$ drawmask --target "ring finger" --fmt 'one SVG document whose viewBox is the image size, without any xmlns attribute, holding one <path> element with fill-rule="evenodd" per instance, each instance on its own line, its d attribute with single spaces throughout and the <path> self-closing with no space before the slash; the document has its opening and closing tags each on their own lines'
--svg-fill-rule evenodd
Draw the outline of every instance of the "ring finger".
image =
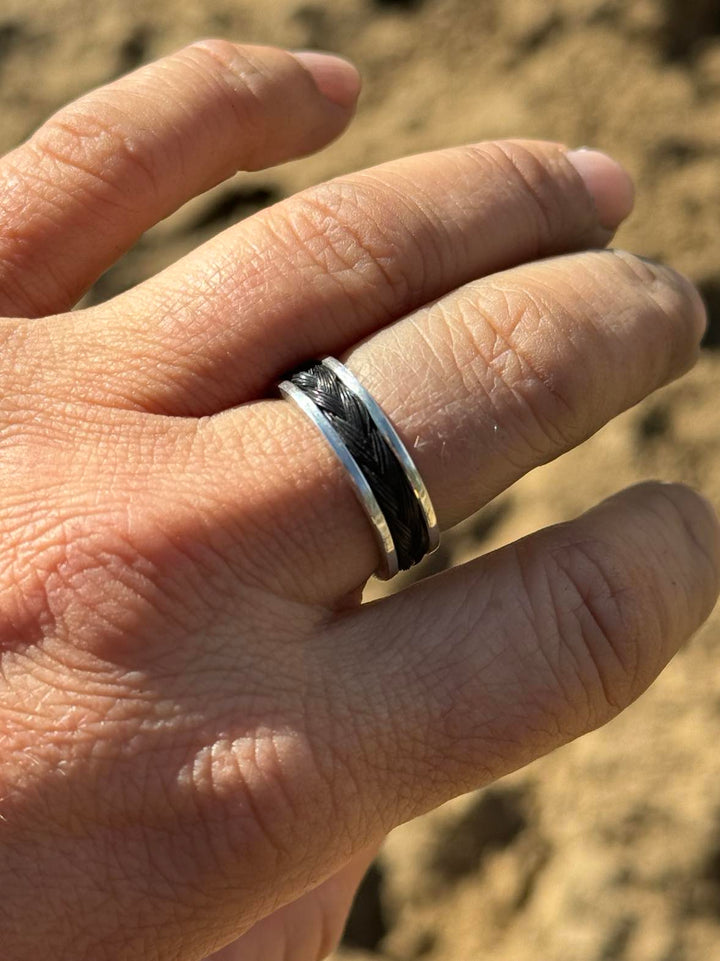
<svg viewBox="0 0 720 961">
<path fill-rule="evenodd" d="M 536 262 L 473 283 L 385 329 L 350 351 L 347 364 L 390 416 L 425 480 L 444 528 L 469 515 L 527 471 L 580 443 L 614 416 L 687 369 L 693 363 L 705 325 L 704 306 L 692 285 L 674 272 L 620 251 L 595 251 Z M 235 557 L 240 566 L 250 557 L 253 576 L 304 600 L 332 603 L 362 584 L 379 563 L 371 527 L 358 505 L 345 475 L 317 429 L 293 406 L 283 401 L 267 401 L 231 410 L 200 422 L 199 469 L 204 501 L 222 513 L 223 530 L 237 530 Z"/>
</svg>

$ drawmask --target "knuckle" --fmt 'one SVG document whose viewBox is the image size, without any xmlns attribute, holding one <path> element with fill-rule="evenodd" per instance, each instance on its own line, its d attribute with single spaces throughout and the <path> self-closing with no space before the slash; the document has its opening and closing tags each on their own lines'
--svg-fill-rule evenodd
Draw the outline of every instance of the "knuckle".
<svg viewBox="0 0 720 961">
<path fill-rule="evenodd" d="M 571 217 L 575 220 L 584 213 L 589 230 L 593 225 L 592 213 L 588 204 L 570 204 L 566 201 L 570 196 L 566 183 L 561 182 L 557 171 L 547 157 L 529 144 L 516 141 L 498 141 L 479 145 L 475 149 L 482 165 L 499 174 L 500 182 L 507 183 L 513 192 L 519 192 L 525 202 L 518 209 L 524 214 L 526 221 L 524 225 L 527 235 L 533 239 L 533 245 L 538 252 L 548 249 L 564 231 Z"/>
<path fill-rule="evenodd" d="M 100 501 L 75 489 L 69 504 L 63 501 L 68 489 L 47 492 L 36 502 L 30 499 L 38 481 L 30 478 L 29 460 L 36 449 L 29 444 L 25 455 L 24 478 L 13 479 L 14 490 L 0 518 L 5 548 L 0 571 L 0 616 L 12 627 L 1 643 L 22 647 L 22 636 L 52 637 L 55 644 L 70 644 L 74 649 L 90 651 L 97 657 L 110 657 L 144 644 L 137 626 L 144 619 L 152 620 L 170 610 L 169 599 L 173 586 L 165 574 L 168 565 L 191 572 L 188 552 L 193 548 L 190 538 L 178 524 L 173 529 L 157 511 L 146 505 L 131 507 L 126 498 L 106 493 Z"/>
<path fill-rule="evenodd" d="M 265 125 L 265 116 L 268 105 L 267 86 L 274 72 L 259 54 L 257 48 L 241 47 L 223 39 L 209 39 L 192 44 L 184 53 L 184 62 L 194 68 L 203 82 L 219 89 L 225 96 L 232 110 L 243 125 L 243 129 L 252 133 L 263 132 Z"/>
<path fill-rule="evenodd" d="M 314 89 L 313 83 L 295 59 L 287 52 L 268 47 L 237 45 L 227 40 L 211 38 L 194 43 L 179 56 L 199 74 L 201 82 L 210 87 L 212 95 L 219 105 L 223 124 L 228 113 L 233 119 L 233 124 L 243 131 L 242 169 L 250 171 L 267 166 L 270 159 L 283 157 L 277 131 L 277 124 L 297 124 L 306 112 L 305 100 L 297 99 L 297 110 L 288 113 L 288 96 L 297 98 L 296 89 Z"/>
<path fill-rule="evenodd" d="M 615 248 L 611 248 L 602 259 L 605 264 L 610 257 L 613 268 L 619 272 L 623 279 L 632 284 L 639 285 L 643 288 L 650 287 L 659 282 L 663 276 L 664 270 L 661 266 L 639 255 Z"/>
<path fill-rule="evenodd" d="M 636 486 L 633 492 L 653 515 L 653 528 L 648 527 L 648 533 L 655 528 L 652 548 L 667 577 L 672 563 L 676 571 L 672 583 L 679 596 L 673 605 L 668 598 L 663 605 L 671 621 L 688 614 L 695 625 L 707 616 L 715 602 L 720 584 L 720 525 L 714 508 L 702 495 L 685 485 L 651 482 Z M 679 601 L 684 593 L 687 609 Z"/>
<path fill-rule="evenodd" d="M 605 287 L 610 283 L 621 285 L 634 294 L 637 302 L 646 309 L 650 309 L 658 319 L 667 321 L 667 329 L 678 328 L 678 320 L 692 311 L 696 295 L 691 282 L 670 268 L 633 253 L 617 249 L 590 254 L 589 266 L 598 272 L 598 279 Z"/>
<path fill-rule="evenodd" d="M 582 413 L 588 406 L 588 375 L 583 364 L 555 363 L 536 348 L 540 336 L 549 339 L 554 336 L 554 328 L 562 323 L 561 313 L 555 303 L 549 305 L 540 287 L 535 291 L 528 285 L 521 289 L 505 283 L 484 281 L 468 287 L 453 307 L 452 316 L 454 357 L 468 393 L 477 395 L 480 384 L 483 404 L 489 403 L 496 409 L 508 438 L 521 445 L 523 461 L 529 456 L 533 462 L 574 446 L 587 432 Z"/>
<path fill-rule="evenodd" d="M 102 623 L 104 636 L 122 635 L 122 624 L 138 599 L 147 595 L 151 566 L 125 536 L 117 530 L 119 518 L 114 521 L 108 520 L 107 530 L 97 521 L 78 516 L 63 516 L 54 518 L 41 529 L 35 531 L 34 556 L 42 559 L 42 590 L 46 608 L 52 613 L 52 622 L 57 631 L 83 645 Z M 118 588 L 117 593 L 108 589 L 110 585 Z"/>
<path fill-rule="evenodd" d="M 541 552 L 531 547 L 525 556 L 520 544 L 518 558 L 530 614 L 540 651 L 565 704 L 583 715 L 583 727 L 596 726 L 614 716 L 639 694 L 646 671 L 640 656 L 655 649 L 651 639 L 660 635 L 663 627 L 642 577 L 624 577 L 607 544 L 592 536 L 568 538 L 564 528 L 556 528 L 553 541 Z"/>
<path fill-rule="evenodd" d="M 142 196 L 145 203 L 147 193 L 156 194 L 160 192 L 159 175 L 140 133 L 134 132 L 124 113 L 106 101 L 100 104 L 88 97 L 65 109 L 45 123 L 29 142 L 29 149 L 41 162 L 32 175 L 52 180 L 54 187 L 58 185 L 57 168 L 65 168 L 73 173 L 72 183 L 73 201 L 95 202 L 100 198 L 105 206 L 125 212 L 133 208 L 133 197 Z M 128 190 L 128 182 L 133 183 L 133 190 Z M 38 172 L 46 170 L 50 161 L 49 173 Z"/>
<path fill-rule="evenodd" d="M 207 38 L 192 43 L 177 56 L 184 62 L 190 61 L 200 69 L 205 78 L 215 82 L 219 79 L 227 82 L 236 90 L 252 92 L 296 68 L 300 69 L 296 61 L 288 53 L 274 48 L 251 45 L 240 45 L 221 38 Z"/>
<path fill-rule="evenodd" d="M 295 245 L 299 242 L 313 272 L 319 268 L 323 275 L 332 277 L 344 286 L 356 286 L 358 281 L 372 286 L 381 302 L 385 299 L 389 306 L 399 298 L 406 301 L 414 290 L 419 290 L 423 284 L 424 258 L 422 246 L 413 236 L 413 232 L 391 225 L 387 212 L 388 197 L 381 187 L 359 181 L 335 180 L 302 194 L 293 201 L 292 214 L 284 222 L 292 231 Z M 397 257 L 398 245 L 406 249 L 414 244 L 416 256 Z"/>
<path fill-rule="evenodd" d="M 30 326 L 26 321 L 4 318 L 0 320 L 0 354 L 3 359 L 0 368 L 0 449 L 2 453 L 2 467 L 0 473 L 3 480 L 27 475 L 29 467 L 36 462 L 39 437 L 47 443 L 49 426 L 46 412 L 50 399 L 59 403 L 59 399 L 48 396 L 47 383 L 43 375 L 51 347 L 43 327 L 45 322 L 40 320 Z M 52 319 L 60 322 L 60 314 Z"/>
<path fill-rule="evenodd" d="M 662 383 L 677 376 L 691 367 L 697 359 L 700 341 L 707 326 L 706 308 L 698 291 L 687 278 L 668 267 L 622 250 L 614 250 L 595 254 L 595 264 L 602 272 L 599 276 L 607 290 L 611 283 L 615 298 L 619 301 L 622 290 L 625 309 L 634 302 L 636 317 L 645 323 L 647 340 L 655 349 L 646 353 L 647 359 L 656 358 L 655 375 Z"/>
<path fill-rule="evenodd" d="M 718 556 L 720 552 L 720 524 L 714 506 L 695 490 L 684 484 L 667 484 L 657 482 L 647 485 L 658 496 L 671 503 L 680 523 L 690 542 L 697 547 L 698 551 L 706 557 L 713 567 L 718 568 Z"/>
<path fill-rule="evenodd" d="M 620 249 L 612 249 L 609 253 L 613 267 L 619 274 L 622 281 L 636 290 L 661 318 L 668 322 L 668 327 L 683 330 L 677 321 L 686 316 L 692 316 L 700 299 L 693 285 L 689 280 L 666 265 L 655 263 L 641 256 Z"/>
<path fill-rule="evenodd" d="M 210 67 L 213 72 L 217 72 L 217 67 L 237 73 L 239 65 L 244 65 L 247 59 L 243 54 L 244 48 L 224 38 L 212 37 L 206 37 L 194 42 L 178 55 L 182 58 L 188 55 Z"/>
</svg>

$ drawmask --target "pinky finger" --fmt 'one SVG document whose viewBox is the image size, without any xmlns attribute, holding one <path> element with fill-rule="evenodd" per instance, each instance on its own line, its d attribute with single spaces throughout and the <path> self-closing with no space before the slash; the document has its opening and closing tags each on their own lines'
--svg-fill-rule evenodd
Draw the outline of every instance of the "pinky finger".
<svg viewBox="0 0 720 961">
<path fill-rule="evenodd" d="M 293 945 L 297 959 L 325 958 L 339 943 L 357 888 L 378 851 L 378 844 L 373 844 L 357 852 L 343 868 L 320 885 L 257 923 L 245 935 L 209 957 L 205 961 L 267 961 L 271 958 L 287 958 L 287 945 Z"/>
<path fill-rule="evenodd" d="M 500 777 L 611 719 L 645 690 L 679 648 L 710 614 L 720 590 L 720 535 L 716 515 L 702 498 L 685 487 L 652 483 L 631 488 L 570 523 L 544 530 L 504 549 L 359 610 L 352 650 L 342 650 L 350 672 L 342 693 L 344 710 L 364 722 L 362 758 L 382 758 L 377 772 L 371 762 L 353 776 L 375 794 L 365 799 L 372 810 L 394 808 L 397 798 L 411 799 L 408 807 L 396 812 L 397 821 L 414 816 L 452 797 Z"/>
</svg>

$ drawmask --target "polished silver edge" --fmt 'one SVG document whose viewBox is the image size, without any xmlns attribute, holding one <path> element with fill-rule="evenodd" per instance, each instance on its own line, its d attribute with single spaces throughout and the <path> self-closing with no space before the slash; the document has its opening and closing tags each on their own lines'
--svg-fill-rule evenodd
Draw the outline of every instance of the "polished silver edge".
<svg viewBox="0 0 720 961">
<path fill-rule="evenodd" d="M 279 384 L 279 390 L 283 396 L 294 403 L 315 425 L 322 433 L 335 454 L 350 476 L 356 496 L 371 522 L 381 553 L 381 563 L 375 575 L 382 580 L 389 580 L 397 574 L 399 569 L 397 554 L 389 526 L 373 492 L 360 468 L 338 433 L 329 421 L 306 394 L 290 381 L 284 381 Z"/>
<path fill-rule="evenodd" d="M 354 393 L 360 398 L 382 436 L 400 462 L 422 510 L 428 530 L 429 549 L 427 553 L 432 553 L 438 548 L 440 541 L 440 533 L 436 513 L 426 486 L 411 456 L 388 418 L 372 396 L 349 369 L 333 357 L 327 357 L 321 362 L 327 367 Z"/>
</svg>

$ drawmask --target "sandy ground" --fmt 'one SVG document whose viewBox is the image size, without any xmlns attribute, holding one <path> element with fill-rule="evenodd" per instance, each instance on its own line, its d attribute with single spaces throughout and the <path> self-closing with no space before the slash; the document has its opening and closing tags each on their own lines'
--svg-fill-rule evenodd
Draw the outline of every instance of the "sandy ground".
<svg viewBox="0 0 720 961">
<path fill-rule="evenodd" d="M 335 49 L 356 59 L 367 80 L 358 117 L 345 139 L 317 157 L 235 182 L 195 202 L 148 235 L 122 264 L 99 283 L 92 297 L 99 300 L 140 279 L 233 221 L 312 182 L 409 152 L 495 136 L 537 136 L 608 148 L 634 172 L 639 184 L 637 211 L 617 243 L 680 267 L 700 283 L 711 309 L 712 322 L 702 362 L 692 374 L 612 424 L 580 449 L 531 475 L 445 539 L 441 564 L 459 562 L 537 527 L 572 516 L 626 483 L 649 477 L 689 481 L 720 504 L 720 230 L 720 9 L 714 0 L 338 0 L 326 3 L 297 0 L 102 0 L 0 0 L 0 148 L 10 148 L 67 98 L 199 36 L 215 34 L 256 42 Z M 495 785 L 402 828 L 391 837 L 367 883 L 338 961 L 412 961 L 712 961 L 720 957 L 720 617 L 716 615 L 646 695 L 618 720 Z"/>
</svg>

